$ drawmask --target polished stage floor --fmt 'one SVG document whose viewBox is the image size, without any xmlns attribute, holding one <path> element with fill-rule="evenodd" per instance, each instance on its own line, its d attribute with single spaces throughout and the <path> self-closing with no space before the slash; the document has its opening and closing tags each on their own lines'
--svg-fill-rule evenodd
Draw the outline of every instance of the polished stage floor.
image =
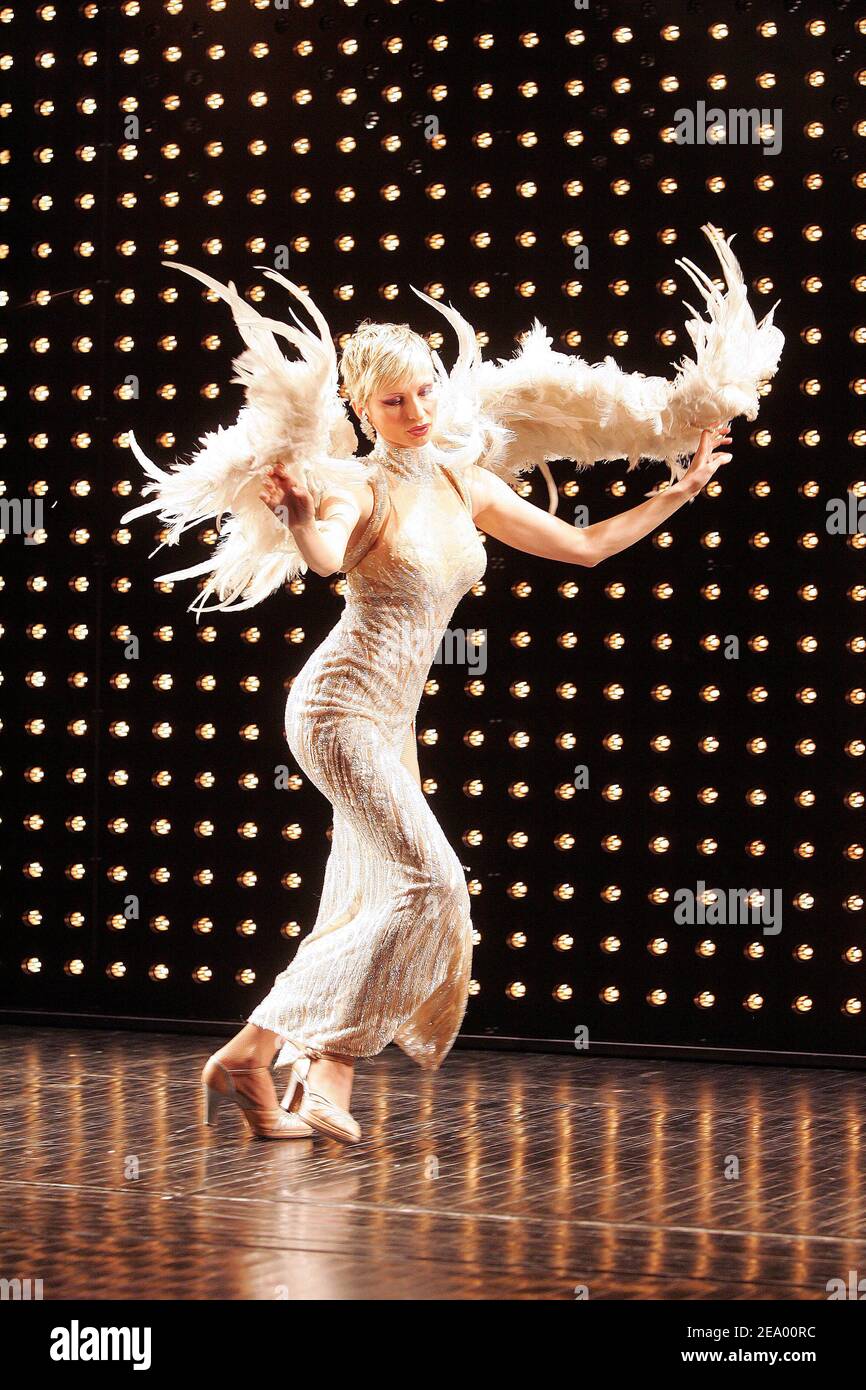
<svg viewBox="0 0 866 1390">
<path fill-rule="evenodd" d="M 3 1277 L 42 1278 L 44 1299 L 430 1299 L 827 1300 L 827 1281 L 866 1271 L 866 1080 L 862 1072 L 454 1050 L 438 1074 L 423 1073 L 393 1047 L 358 1068 L 352 1107 L 365 1133 L 354 1149 L 328 1140 L 254 1141 L 235 1107 L 224 1107 L 214 1131 L 201 1124 L 199 1069 L 223 1037 L 9 1026 L 0 1027 L 2 1138 L 0 1145 L 0 1236 Z"/>
</svg>

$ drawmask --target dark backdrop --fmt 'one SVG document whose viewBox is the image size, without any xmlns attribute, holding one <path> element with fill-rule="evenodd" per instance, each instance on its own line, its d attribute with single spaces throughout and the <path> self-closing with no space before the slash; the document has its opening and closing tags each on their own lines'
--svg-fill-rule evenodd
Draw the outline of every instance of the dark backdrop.
<svg viewBox="0 0 866 1390">
<path fill-rule="evenodd" d="M 314 921 L 328 847 L 329 807 L 293 765 L 281 727 L 291 677 L 340 615 L 342 586 L 310 576 L 250 613 L 193 618 L 194 583 L 155 585 L 153 575 L 202 558 L 215 533 L 205 525 L 151 559 L 159 524 L 118 524 L 143 483 L 126 432 L 162 463 L 187 455 L 203 430 L 234 420 L 241 397 L 228 378 L 240 343 L 227 310 L 160 261 L 177 257 L 255 293 L 270 313 L 289 318 L 286 297 L 254 268 L 275 260 L 311 292 L 338 337 L 367 315 L 440 332 L 447 325 L 411 293 L 410 283 L 451 301 L 483 334 L 485 354 L 507 355 L 537 314 L 560 349 L 669 377 L 689 347 L 681 301 L 698 294 L 673 261 L 683 254 L 718 272 L 699 225 L 709 219 L 732 233 L 758 317 L 775 302 L 787 349 L 757 421 L 734 424 L 734 463 L 665 529 L 590 572 L 521 555 L 490 540 L 487 577 L 454 613 L 453 626 L 486 631 L 487 670 L 474 686 L 467 668 L 436 664 L 418 716 L 420 766 L 432 804 L 468 871 L 479 938 L 465 1036 L 567 1047 L 584 1025 L 593 1045 L 861 1056 L 862 1046 L 862 537 L 827 533 L 827 499 L 862 487 L 862 143 L 855 125 L 857 23 L 848 5 L 731 4 L 714 32 L 718 7 L 692 4 L 441 3 L 185 6 L 177 16 L 149 0 L 137 7 L 64 5 L 50 24 L 22 4 L 1 38 L 14 62 L 4 75 L 5 497 L 44 504 L 32 546 L 10 524 L 3 553 L 4 916 L 0 972 L 6 1015 L 238 1022 L 252 1009 Z M 676 145 L 659 133 L 695 103 L 782 111 L 783 147 Z M 782 891 L 783 927 L 675 925 L 672 893 L 697 885 Z M 570 521 L 579 501 L 593 521 L 639 502 L 666 470 L 613 463 L 580 475 L 559 462 L 560 515 Z M 522 489 L 543 507 L 547 491 L 537 474 Z"/>
</svg>

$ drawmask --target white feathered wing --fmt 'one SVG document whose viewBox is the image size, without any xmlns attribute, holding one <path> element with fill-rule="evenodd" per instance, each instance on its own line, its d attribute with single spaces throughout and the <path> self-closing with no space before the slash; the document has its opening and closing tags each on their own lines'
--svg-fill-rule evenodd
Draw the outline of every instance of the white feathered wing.
<svg viewBox="0 0 866 1390">
<path fill-rule="evenodd" d="M 511 483 L 537 465 L 547 479 L 551 513 L 557 509 L 557 491 L 546 461 L 566 458 L 583 469 L 601 461 L 627 458 L 630 472 L 644 459 L 666 462 L 673 482 L 682 475 L 699 442 L 701 427 L 740 416 L 752 421 L 758 413 L 760 384 L 776 374 L 785 336 L 772 322 L 776 305 L 757 323 L 748 302 L 742 272 L 730 244 L 711 223 L 702 227 L 721 262 L 727 293 L 721 292 L 707 275 L 687 259 L 677 260 L 701 291 L 709 315 L 706 321 L 685 301 L 693 316 L 685 325 L 696 351 L 696 359 L 683 358 L 673 380 L 623 371 L 609 355 L 598 365 L 551 349 L 551 339 L 537 318 L 514 358 L 482 361 L 473 329 L 462 316 L 416 289 L 415 293 L 449 319 L 458 336 L 459 356 L 449 376 L 434 353 L 441 388 L 436 430 L 437 443 L 471 432 L 475 446 L 482 441 L 484 454 L 475 460 Z"/>
<path fill-rule="evenodd" d="M 245 387 L 245 403 L 233 425 L 202 435 L 189 462 L 177 462 L 164 471 L 145 456 L 131 432 L 130 446 L 149 479 L 141 494 L 155 493 L 155 498 L 124 513 L 122 524 L 154 511 L 168 528 L 165 544 L 176 544 L 185 530 L 215 516 L 220 536 L 210 556 L 198 564 L 157 576 L 162 581 L 206 575 L 210 577 L 190 606 L 198 618 L 202 612 L 247 610 L 308 568 L 289 529 L 259 497 L 265 475 L 276 464 L 290 481 L 307 484 L 318 503 L 324 491 L 339 492 L 340 485 L 354 485 L 368 477 L 368 467 L 354 455 L 359 441 L 338 392 L 337 359 L 329 328 L 322 314 L 303 290 L 274 270 L 263 268 L 267 276 L 281 284 L 305 306 L 319 330 L 315 335 L 290 311 L 299 328 L 265 317 L 240 297 L 232 280 L 225 286 L 202 271 L 178 262 L 164 261 L 199 280 L 228 303 L 247 348 L 235 360 L 233 381 Z M 286 337 L 301 353 L 301 361 L 286 359 L 275 337 Z M 215 593 L 220 601 L 207 606 L 207 599 Z"/>
</svg>

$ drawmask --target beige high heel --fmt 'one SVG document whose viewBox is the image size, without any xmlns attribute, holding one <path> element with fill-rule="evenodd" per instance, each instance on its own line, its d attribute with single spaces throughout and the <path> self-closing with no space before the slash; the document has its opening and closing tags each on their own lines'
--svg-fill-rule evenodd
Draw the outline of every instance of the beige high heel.
<svg viewBox="0 0 866 1390">
<path fill-rule="evenodd" d="M 351 1144 L 358 1143 L 361 1138 L 361 1127 L 351 1114 L 320 1094 L 311 1090 L 308 1083 L 308 1074 L 313 1060 L 322 1055 L 312 1048 L 305 1048 L 303 1054 L 292 1063 L 289 1082 L 280 1106 L 293 1117 L 298 1116 L 317 1131 L 334 1139 Z"/>
<path fill-rule="evenodd" d="M 237 1104 L 255 1137 L 266 1139 L 310 1138 L 314 1130 L 298 1116 L 287 1114 L 279 1105 L 269 1108 L 256 1103 L 238 1087 L 235 1078 L 252 1071 L 271 1070 L 268 1066 L 229 1068 L 211 1056 L 204 1065 L 201 1075 L 203 1094 L 204 1123 L 209 1126 L 215 1125 L 219 1107 L 224 1100 L 232 1100 Z"/>
</svg>

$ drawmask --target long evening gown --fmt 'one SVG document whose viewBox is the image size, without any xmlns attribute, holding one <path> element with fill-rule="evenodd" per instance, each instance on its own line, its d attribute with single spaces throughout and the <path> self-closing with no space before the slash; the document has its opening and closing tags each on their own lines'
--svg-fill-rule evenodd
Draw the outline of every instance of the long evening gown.
<svg viewBox="0 0 866 1390">
<path fill-rule="evenodd" d="M 276 1066 L 319 1051 L 369 1058 L 394 1040 L 420 1067 L 439 1068 L 458 1032 L 468 1001 L 471 955 L 470 898 L 461 865 L 401 753 L 413 723 L 429 669 L 458 601 L 486 571 L 487 554 L 474 523 L 466 471 L 434 461 L 431 445 L 395 449 L 379 436 L 372 454 L 375 503 L 365 531 L 344 558 L 347 594 L 342 616 L 295 677 L 285 706 L 286 741 L 300 768 L 333 805 L 333 834 L 315 926 L 248 1020 L 283 1037 Z"/>
</svg>

